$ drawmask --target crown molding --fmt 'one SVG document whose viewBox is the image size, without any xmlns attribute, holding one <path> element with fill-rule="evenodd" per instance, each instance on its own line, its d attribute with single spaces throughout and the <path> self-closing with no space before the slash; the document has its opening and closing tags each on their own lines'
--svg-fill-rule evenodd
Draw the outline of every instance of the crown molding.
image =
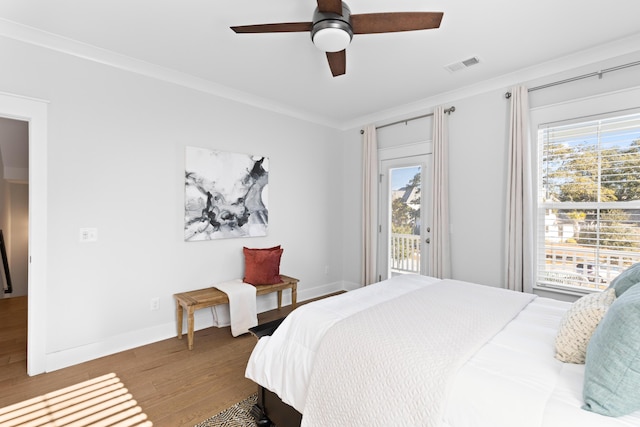
<svg viewBox="0 0 640 427">
<path fill-rule="evenodd" d="M 245 104 L 258 108 L 329 127 L 338 128 L 338 124 L 327 119 L 295 110 L 287 105 L 231 88 L 202 78 L 144 61 L 85 43 L 8 20 L 0 17 L 0 36 L 62 53 L 166 82 L 174 84 L 219 97 Z"/>
<path fill-rule="evenodd" d="M 435 95 L 416 102 L 406 104 L 351 120 L 340 125 L 341 130 L 355 129 L 369 123 L 382 124 L 393 121 L 400 120 L 405 117 L 432 111 L 434 107 L 445 104 L 448 106 L 456 101 L 496 90 L 505 90 L 516 84 L 520 84 L 547 77 L 599 62 L 609 60 L 633 53 L 640 52 L 640 33 L 578 52 L 540 64 L 490 79 L 454 90 Z"/>
<path fill-rule="evenodd" d="M 382 123 L 398 119 L 424 111 L 429 112 L 436 106 L 496 90 L 504 90 L 514 85 L 548 76 L 619 56 L 639 51 L 640 41 L 640 33 L 632 36 L 604 44 L 550 61 L 457 89 L 372 114 L 340 122 L 294 109 L 286 104 L 280 103 L 185 73 L 144 61 L 8 20 L 0 17 L 0 36 L 37 46 L 177 85 L 265 110 L 305 121 L 343 131 L 358 128 L 367 123 Z"/>
</svg>

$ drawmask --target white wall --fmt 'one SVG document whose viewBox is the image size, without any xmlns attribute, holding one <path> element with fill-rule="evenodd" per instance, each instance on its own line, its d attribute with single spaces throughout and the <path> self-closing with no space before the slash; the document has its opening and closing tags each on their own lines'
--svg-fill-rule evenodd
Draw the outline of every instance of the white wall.
<svg viewBox="0 0 640 427">
<path fill-rule="evenodd" d="M 504 78 L 505 86 L 492 82 L 493 89 L 481 91 L 470 87 L 466 96 L 463 89 L 448 96 L 439 96 L 433 105 L 455 106 L 455 112 L 449 116 L 450 146 L 450 220 L 452 227 L 451 241 L 453 278 L 501 287 L 504 281 L 505 237 L 504 223 L 505 219 L 509 102 L 504 96 L 515 78 L 511 75 Z M 532 109 L 570 100 L 640 86 L 640 66 L 605 74 L 602 79 L 592 78 L 529 93 Z M 344 278 L 346 282 L 360 283 L 360 271 L 353 266 L 359 261 L 360 207 L 353 204 L 345 212 L 345 220 L 350 230 L 344 234 L 343 244 L 345 248 Z M 532 76 L 532 70 L 524 70 L 521 74 L 527 78 L 521 84 L 532 87 L 640 60 L 640 51 L 604 61 L 600 61 L 552 75 L 544 74 Z M 427 133 L 426 138 L 430 139 L 430 128 L 422 123 L 424 118 L 406 125 L 402 124 L 379 130 L 379 140 L 381 147 L 413 142 L 420 139 L 419 135 Z M 343 161 L 345 165 L 361 162 L 360 135 L 355 128 L 343 132 Z M 345 166 L 345 173 L 352 177 L 345 181 L 345 194 L 359 194 L 361 182 L 355 171 Z M 423 106 L 413 112 L 406 112 L 405 119 L 426 113 Z M 391 114 L 388 119 L 378 118 L 377 125 L 402 119 Z M 350 205 L 345 197 L 345 208 Z"/>
<path fill-rule="evenodd" d="M 341 215 L 341 222 L 342 238 L 340 242 L 343 254 L 341 265 L 342 278 L 348 289 L 362 286 L 361 278 L 362 246 L 362 175 L 363 171 L 362 154 L 362 137 L 360 133 L 360 127 L 343 133 L 341 150 L 342 156 L 343 181 L 340 186 L 342 194 L 343 211 Z"/>
<path fill-rule="evenodd" d="M 451 244 L 452 254 L 452 274 L 454 279 L 465 280 L 500 287 L 504 279 L 503 271 L 504 233 L 502 229 L 505 219 L 508 112 L 508 103 L 504 98 L 504 91 L 496 91 L 474 96 L 469 98 L 455 101 L 456 111 L 449 118 L 450 134 L 450 220 L 452 226 Z"/>
<path fill-rule="evenodd" d="M 300 279 L 298 293 L 301 300 L 341 287 L 342 249 L 335 243 L 340 237 L 342 211 L 340 133 L 335 130 L 255 108 L 93 62 L 0 38 L 3 65 L 0 69 L 0 91 L 48 100 L 48 256 L 46 310 L 46 351 L 49 370 L 175 335 L 174 293 L 203 287 L 243 275 L 242 248 L 283 244 L 282 272 Z M 269 233 L 267 237 L 184 243 L 183 233 L 184 146 L 192 146 L 269 156 L 270 160 Z M 92 226 L 98 229 L 97 243 L 79 243 L 79 228 Z M 200 310 L 196 319 L 196 329 L 211 324 L 210 311 Z M 275 307 L 275 295 L 260 297 L 259 309 Z M 160 297 L 160 311 L 150 311 L 150 298 Z"/>
</svg>

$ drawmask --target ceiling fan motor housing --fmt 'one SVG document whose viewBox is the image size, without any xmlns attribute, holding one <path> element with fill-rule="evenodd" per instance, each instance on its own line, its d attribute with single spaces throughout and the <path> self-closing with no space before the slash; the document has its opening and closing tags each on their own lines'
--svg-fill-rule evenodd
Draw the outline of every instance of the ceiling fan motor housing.
<svg viewBox="0 0 640 427">
<path fill-rule="evenodd" d="M 346 4 L 342 2 L 342 15 L 329 12 L 320 12 L 317 7 L 314 12 L 312 29 L 310 35 L 315 46 L 326 52 L 336 52 L 344 50 L 350 43 L 353 37 L 353 30 L 350 21 L 350 10 Z"/>
</svg>

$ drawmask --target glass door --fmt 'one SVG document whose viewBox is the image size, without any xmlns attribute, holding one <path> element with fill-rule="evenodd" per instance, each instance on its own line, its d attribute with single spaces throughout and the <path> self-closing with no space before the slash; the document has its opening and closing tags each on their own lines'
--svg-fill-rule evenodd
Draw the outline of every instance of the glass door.
<svg viewBox="0 0 640 427">
<path fill-rule="evenodd" d="M 427 247 L 429 228 L 426 224 L 426 208 L 429 197 L 427 186 L 424 184 L 427 176 L 427 168 L 428 156 L 424 155 L 399 159 L 385 160 L 381 161 L 380 198 L 380 229 L 379 261 L 381 276 L 381 280 L 402 274 L 412 273 L 427 274 Z"/>
</svg>

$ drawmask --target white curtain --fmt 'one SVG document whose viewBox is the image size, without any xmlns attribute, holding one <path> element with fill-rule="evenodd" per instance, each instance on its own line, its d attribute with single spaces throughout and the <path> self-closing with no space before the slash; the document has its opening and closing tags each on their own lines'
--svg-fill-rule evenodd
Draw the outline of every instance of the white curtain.
<svg viewBox="0 0 640 427">
<path fill-rule="evenodd" d="M 362 206 L 363 217 L 362 240 L 362 267 L 361 274 L 363 285 L 368 285 L 377 281 L 377 226 L 378 198 L 378 155 L 376 129 L 374 125 L 369 125 L 365 127 L 363 134 L 363 173 Z"/>
<path fill-rule="evenodd" d="M 437 107 L 434 112 L 433 123 L 433 163 L 431 180 L 432 184 L 431 217 L 431 225 L 429 259 L 430 275 L 439 278 L 450 278 L 451 271 L 449 221 L 448 145 L 448 119 L 443 107 Z"/>
<path fill-rule="evenodd" d="M 528 120 L 529 112 L 527 87 L 517 86 L 511 89 L 511 104 L 509 142 L 509 157 L 507 184 L 506 245 L 506 288 L 513 290 L 530 293 L 533 291 L 534 273 L 533 203 L 532 176 L 532 149 L 531 145 Z"/>
</svg>

